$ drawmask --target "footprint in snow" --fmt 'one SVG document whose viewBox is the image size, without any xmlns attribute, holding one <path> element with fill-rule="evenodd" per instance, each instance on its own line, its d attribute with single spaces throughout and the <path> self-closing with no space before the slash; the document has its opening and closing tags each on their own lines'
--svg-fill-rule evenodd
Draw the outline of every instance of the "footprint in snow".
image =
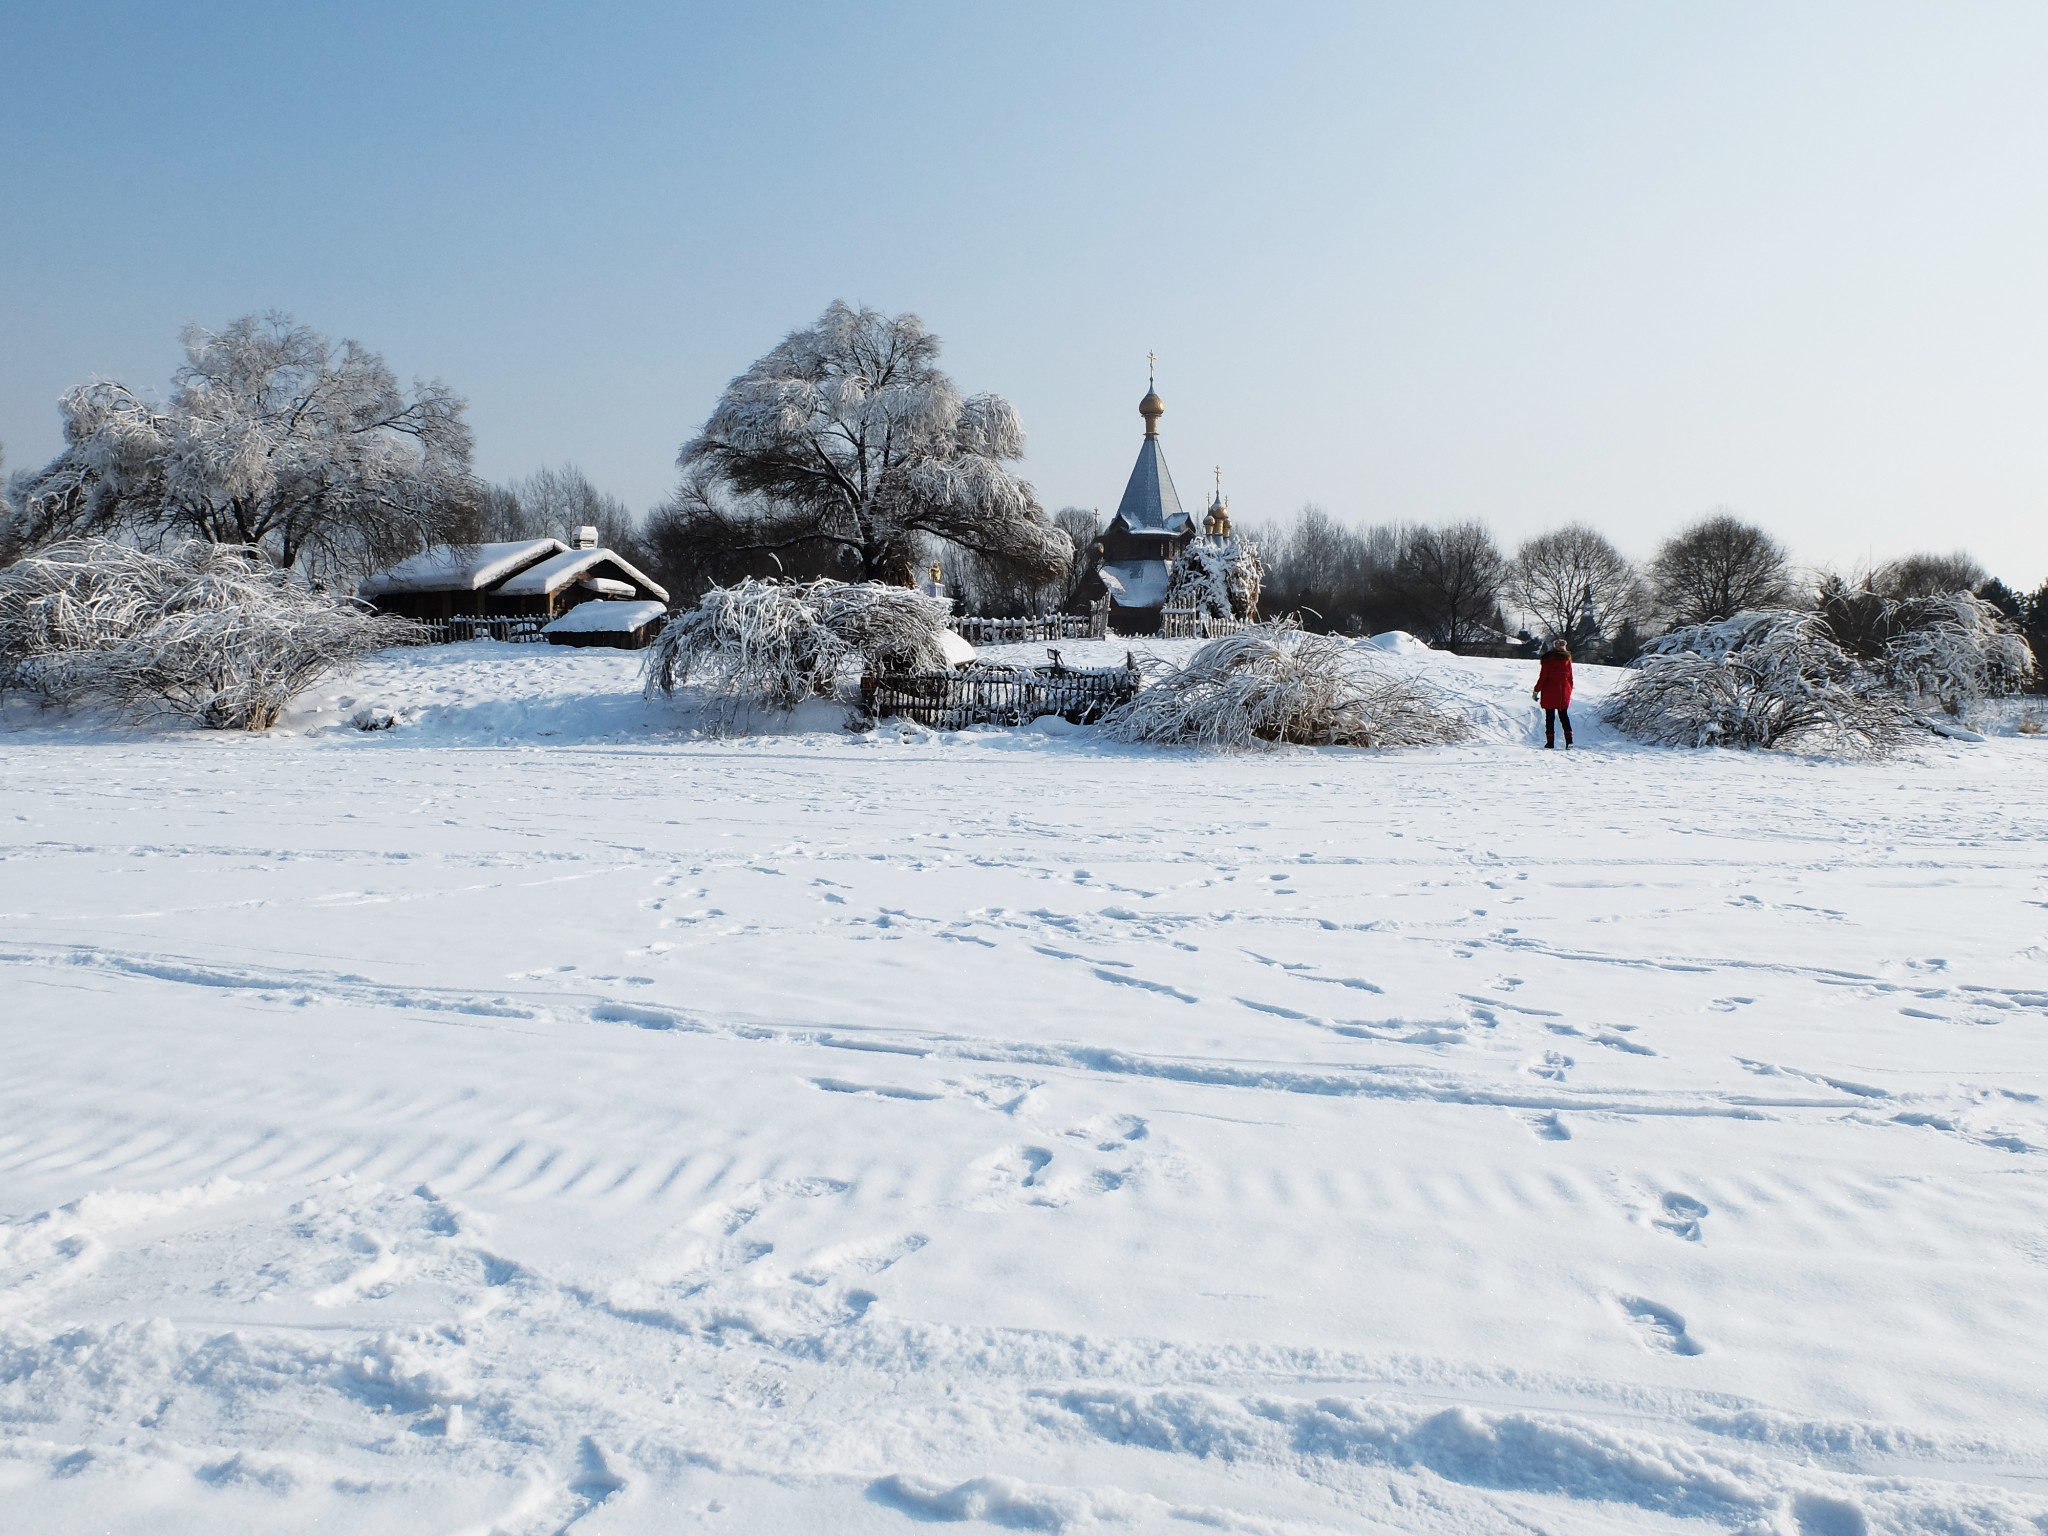
<svg viewBox="0 0 2048 1536">
<path fill-rule="evenodd" d="M 850 1275 L 873 1276 L 881 1273 L 928 1245 L 929 1239 L 921 1233 L 911 1233 L 899 1238 L 847 1243 L 824 1250 L 802 1269 L 792 1273 L 791 1278 L 801 1284 L 816 1288 Z"/>
<path fill-rule="evenodd" d="M 1571 1139 L 1571 1132 L 1555 1110 L 1524 1116 L 1525 1120 L 1539 1139 L 1550 1141 L 1565 1141 Z"/>
<path fill-rule="evenodd" d="M 1092 1142 L 1098 1151 L 1109 1152 L 1124 1150 L 1130 1143 L 1145 1139 L 1149 1134 L 1149 1123 L 1140 1116 L 1129 1114 L 1116 1114 L 1095 1119 L 1069 1130 L 1063 1134 L 1075 1139 Z"/>
<path fill-rule="evenodd" d="M 1652 1222 L 1655 1227 L 1691 1242 L 1700 1242 L 1702 1238 L 1701 1222 L 1710 1214 L 1710 1208 L 1702 1201 L 1681 1193 L 1667 1193 L 1662 1197 L 1663 1217 Z"/>
<path fill-rule="evenodd" d="M 1019 1145 L 990 1154 L 973 1166 L 983 1190 L 972 1205 L 981 1209 L 1007 1208 L 1020 1204 L 1053 1208 L 1066 1204 L 1070 1196 L 1085 1189 L 1103 1193 L 1122 1184 L 1124 1175 L 1116 1173 L 1111 1183 L 1066 1171 L 1065 1163 L 1055 1172 L 1055 1153 L 1043 1146 Z"/>
<path fill-rule="evenodd" d="M 1531 1075 L 1548 1080 L 1560 1082 L 1564 1080 L 1568 1072 L 1575 1064 L 1574 1059 L 1555 1050 L 1546 1050 L 1541 1058 L 1528 1064 L 1525 1068 Z"/>
<path fill-rule="evenodd" d="M 1703 1349 L 1690 1335 L 1683 1317 L 1674 1311 L 1655 1302 L 1640 1297 L 1618 1296 L 1616 1300 L 1627 1320 L 1645 1346 L 1657 1352 L 1689 1357 L 1703 1353 Z"/>
<path fill-rule="evenodd" d="M 1868 1536 L 1869 1525 L 1861 1510 L 1848 1501 L 1826 1495 L 1807 1493 L 1794 1496 L 1789 1506 L 1798 1536 Z"/>
</svg>

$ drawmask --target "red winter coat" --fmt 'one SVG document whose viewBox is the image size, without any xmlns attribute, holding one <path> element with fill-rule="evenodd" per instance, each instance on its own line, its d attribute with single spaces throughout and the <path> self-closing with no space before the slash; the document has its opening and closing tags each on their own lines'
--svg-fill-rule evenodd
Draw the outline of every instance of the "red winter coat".
<svg viewBox="0 0 2048 1536">
<path fill-rule="evenodd" d="M 1546 709 L 1568 709 L 1573 690 L 1572 660 L 1566 655 L 1547 655 L 1542 658 L 1538 682 L 1536 686 L 1540 705 Z"/>
</svg>

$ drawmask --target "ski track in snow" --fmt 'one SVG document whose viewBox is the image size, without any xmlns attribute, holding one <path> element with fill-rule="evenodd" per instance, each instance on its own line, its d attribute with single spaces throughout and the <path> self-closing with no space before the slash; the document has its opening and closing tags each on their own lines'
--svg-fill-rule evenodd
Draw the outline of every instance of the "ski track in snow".
<svg viewBox="0 0 2048 1536">
<path fill-rule="evenodd" d="M 9 1532 L 351 1529 L 498 1536 L 721 1530 L 985 1530 L 2023 1532 L 2048 1531 L 2048 1056 L 2048 748 L 2017 738 L 1931 746 L 1882 766 L 1629 749 L 1589 722 L 1607 676 L 1588 667 L 1581 751 L 1541 754 L 1515 664 L 1409 658 L 1483 725 L 1477 745 L 1388 755 L 1294 751 L 1224 759 L 1106 747 L 1085 731 L 843 733 L 825 705 L 766 736 L 693 740 L 631 694 L 631 658 L 480 645 L 381 659 L 262 740 L 128 732 L 0 709 L 0 1499 Z M 370 737 L 340 724 L 367 703 L 408 722 Z"/>
</svg>

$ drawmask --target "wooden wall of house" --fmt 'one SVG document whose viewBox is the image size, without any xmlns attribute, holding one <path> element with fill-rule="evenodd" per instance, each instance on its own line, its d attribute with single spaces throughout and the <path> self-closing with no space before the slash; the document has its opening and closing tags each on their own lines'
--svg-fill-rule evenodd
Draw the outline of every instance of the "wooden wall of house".
<svg viewBox="0 0 2048 1536">
<path fill-rule="evenodd" d="M 424 621 L 444 621 L 452 617 L 481 615 L 487 611 L 483 606 L 485 594 L 467 590 L 457 591 L 439 590 L 435 591 L 403 591 L 380 594 L 372 599 L 372 605 L 380 611 Z"/>
<path fill-rule="evenodd" d="M 580 647 L 600 647 L 633 650 L 645 649 L 660 632 L 664 621 L 657 619 L 630 631 L 607 631 L 583 633 L 553 634 L 546 637 L 550 644 Z"/>
</svg>

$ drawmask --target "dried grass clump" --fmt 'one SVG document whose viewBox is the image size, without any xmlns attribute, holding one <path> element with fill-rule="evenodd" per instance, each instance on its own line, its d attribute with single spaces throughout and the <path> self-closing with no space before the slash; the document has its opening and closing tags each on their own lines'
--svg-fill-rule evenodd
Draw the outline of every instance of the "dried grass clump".
<svg viewBox="0 0 2048 1536">
<path fill-rule="evenodd" d="M 730 588 L 713 588 L 694 609 L 670 620 L 646 655 L 646 690 L 670 695 L 685 682 L 698 681 L 727 716 L 750 707 L 786 712 L 810 697 L 830 695 L 841 665 L 850 658 L 899 671 L 942 669 L 947 663 L 939 640 L 950 611 L 946 602 L 904 587 L 822 580 L 804 584 L 765 582 L 750 578 Z"/>
<path fill-rule="evenodd" d="M 1805 611 L 1774 610 L 1742 614 L 1720 623 L 1684 627 L 1656 641 L 1603 709 L 1604 717 L 1626 736 L 1649 744 L 1686 747 L 1801 748 L 1848 755 L 1881 756 L 1897 748 L 1909 736 L 1914 720 L 1904 701 L 1886 689 L 1882 679 L 1857 663 L 1837 642 L 1825 619 Z"/>
<path fill-rule="evenodd" d="M 166 715 L 189 719 L 209 728 L 263 730 L 274 724 L 291 698 L 326 675 L 346 669 L 377 650 L 417 639 L 419 626 L 310 588 L 251 549 L 194 541 L 154 554 L 102 539 L 58 543 L 0 570 L 0 688 L 17 687 L 55 703 L 102 702 L 131 717 Z"/>
<path fill-rule="evenodd" d="M 1285 623 L 1245 630 L 1205 644 L 1183 665 L 1164 674 L 1105 717 L 1102 729 L 1115 740 L 1186 744 L 1225 750 L 1243 749 L 1266 743 L 1379 747 L 1439 744 L 1462 740 L 1469 728 L 1420 683 L 1384 671 L 1355 646 L 1337 637 L 1305 633 Z"/>
</svg>

